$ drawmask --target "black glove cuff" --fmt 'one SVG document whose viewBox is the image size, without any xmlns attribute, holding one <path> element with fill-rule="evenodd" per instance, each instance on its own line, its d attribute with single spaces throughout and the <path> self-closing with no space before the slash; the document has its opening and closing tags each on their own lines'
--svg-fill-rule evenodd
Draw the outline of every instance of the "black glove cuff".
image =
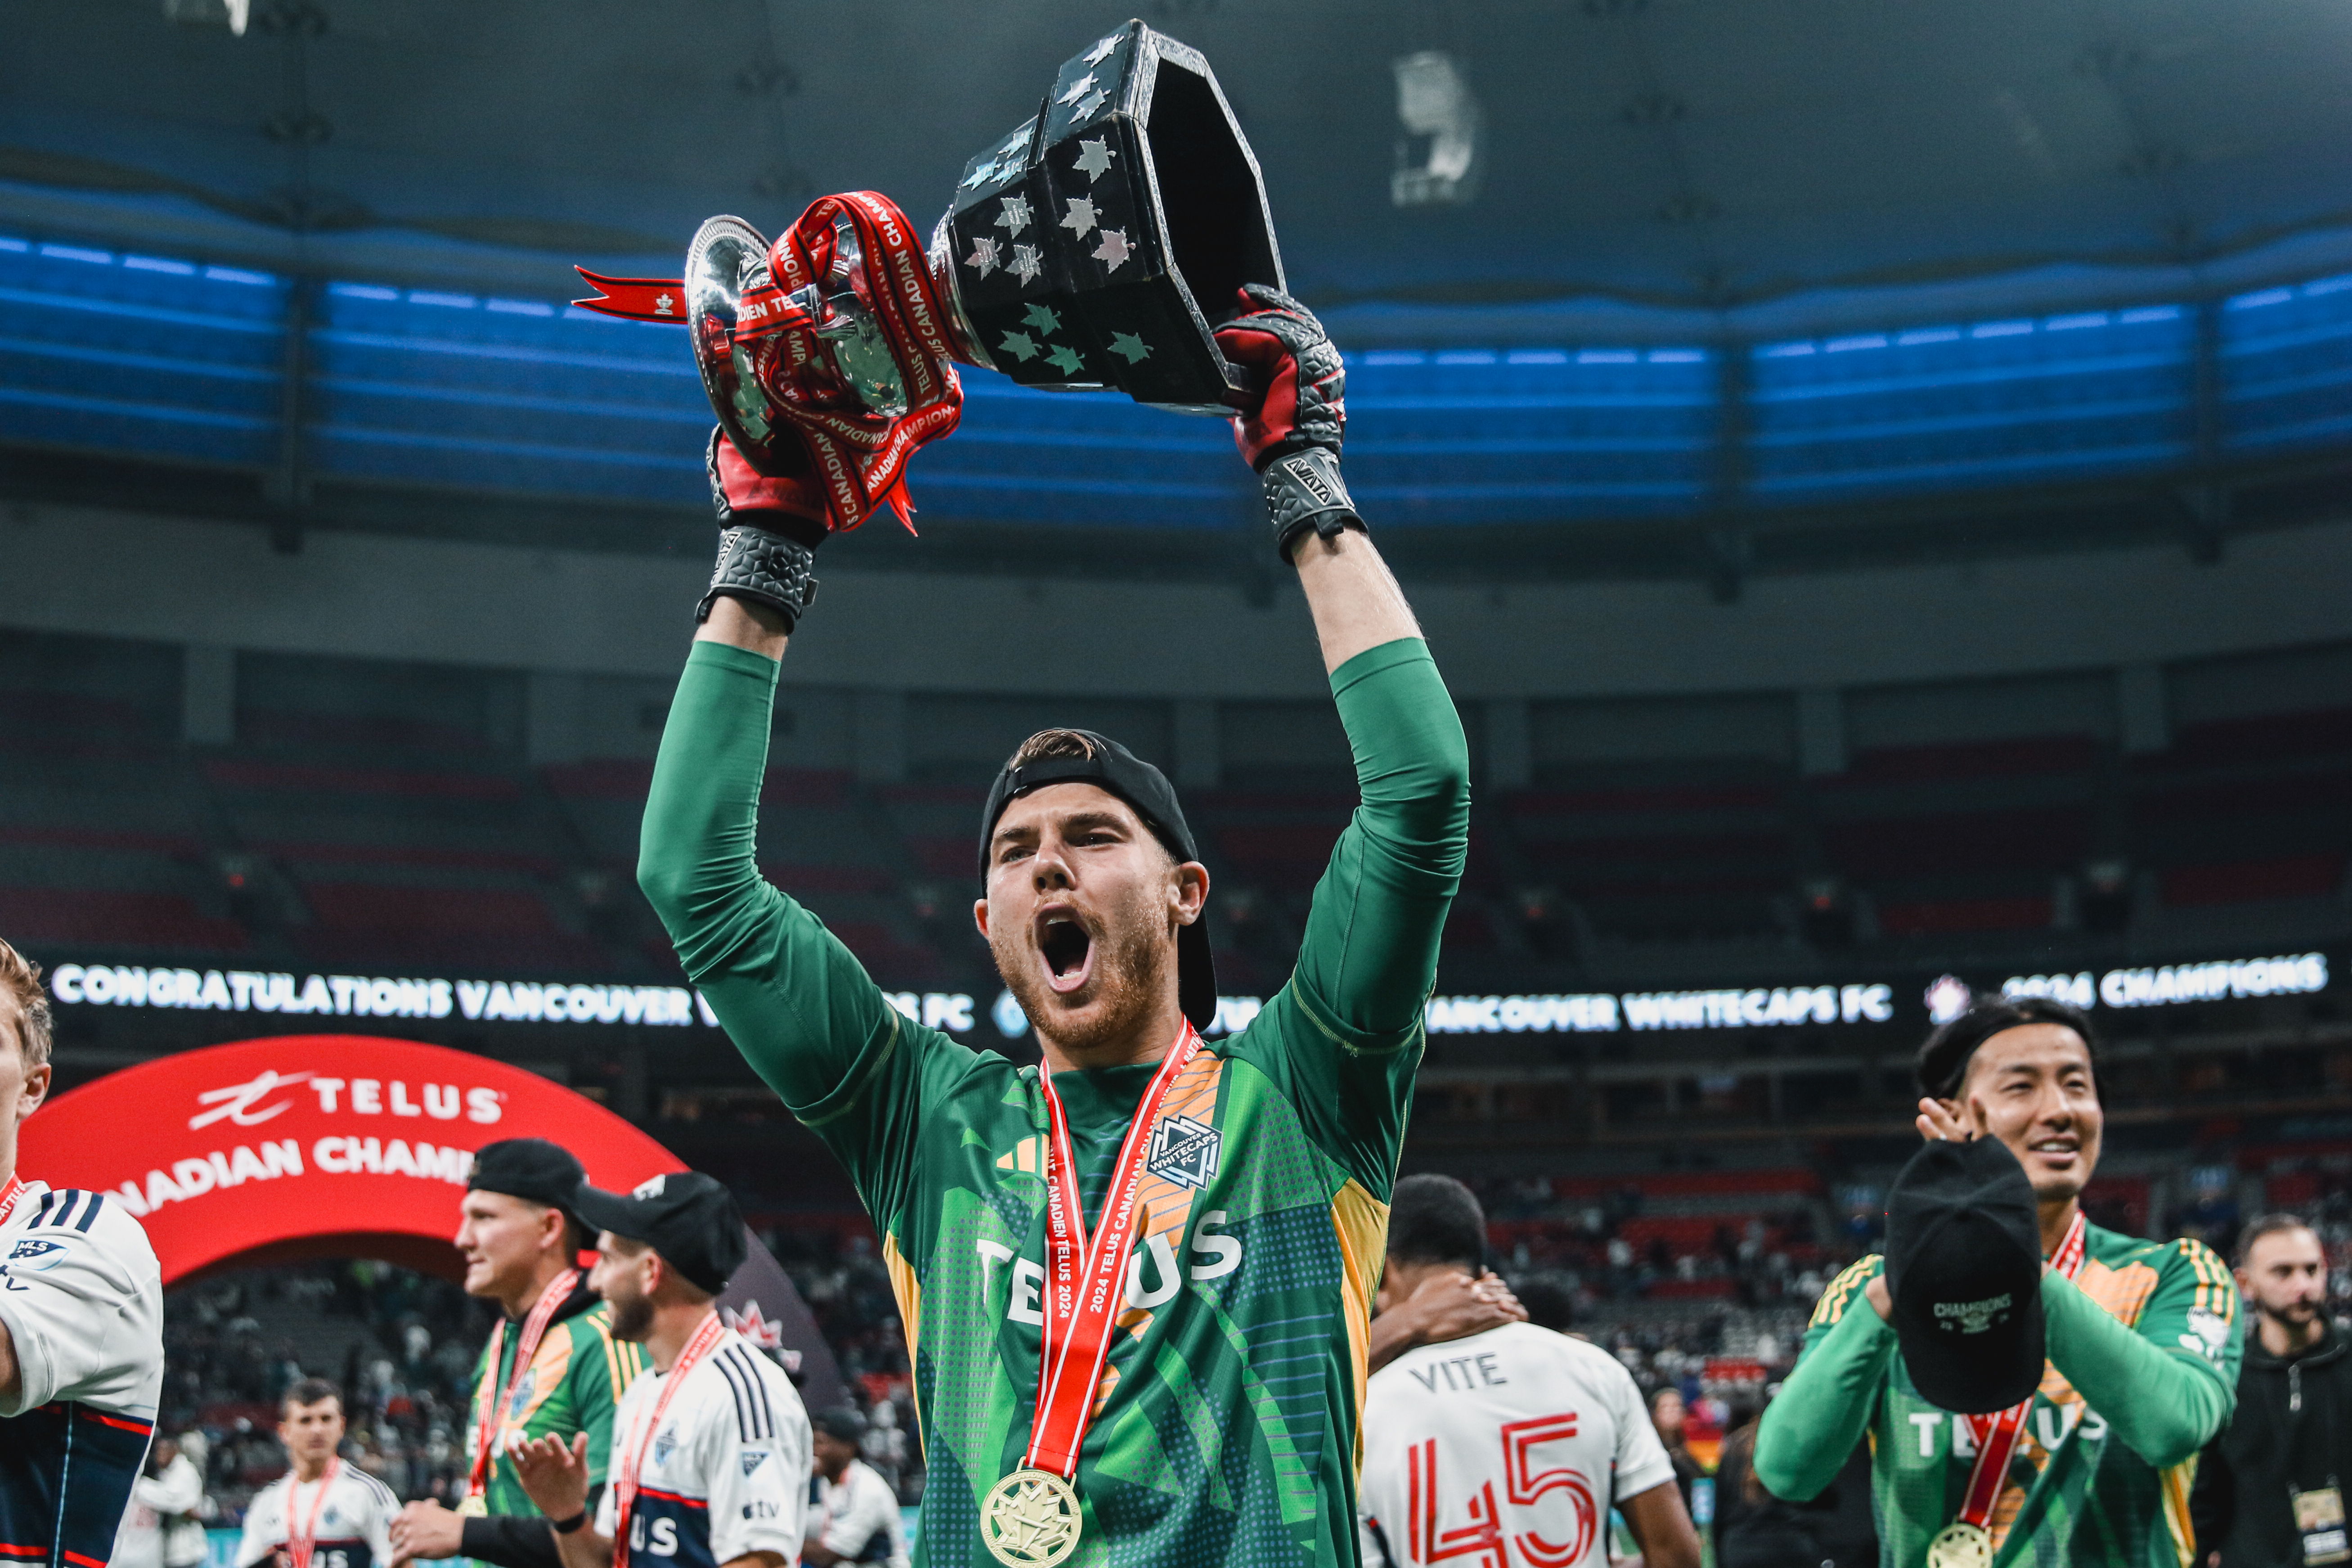
<svg viewBox="0 0 2352 1568">
<path fill-rule="evenodd" d="M 738 524 L 722 530 L 718 559 L 711 584 L 697 607 L 697 625 L 706 621 L 715 600 L 722 595 L 772 607 L 782 615 L 788 634 L 814 600 L 818 584 L 813 574 L 814 551 L 804 543 L 756 528 Z"/>
<path fill-rule="evenodd" d="M 1349 495 L 1336 456 L 1324 447 L 1307 447 L 1273 458 L 1261 472 L 1264 492 L 1279 556 L 1287 563 L 1299 538 L 1310 530 L 1324 539 L 1333 539 L 1347 527 L 1368 532 Z"/>
</svg>

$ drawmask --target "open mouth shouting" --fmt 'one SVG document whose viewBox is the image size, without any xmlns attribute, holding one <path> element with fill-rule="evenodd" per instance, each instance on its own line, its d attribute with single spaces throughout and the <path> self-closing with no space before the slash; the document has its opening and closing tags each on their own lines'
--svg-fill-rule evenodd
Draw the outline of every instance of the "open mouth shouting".
<svg viewBox="0 0 2352 1568">
<path fill-rule="evenodd" d="M 1093 936 L 1076 910 L 1066 905 L 1055 904 L 1041 909 L 1034 917 L 1034 944 L 1044 965 L 1045 983 L 1055 993 L 1066 995 L 1081 991 L 1092 975 L 1096 948 Z"/>
</svg>

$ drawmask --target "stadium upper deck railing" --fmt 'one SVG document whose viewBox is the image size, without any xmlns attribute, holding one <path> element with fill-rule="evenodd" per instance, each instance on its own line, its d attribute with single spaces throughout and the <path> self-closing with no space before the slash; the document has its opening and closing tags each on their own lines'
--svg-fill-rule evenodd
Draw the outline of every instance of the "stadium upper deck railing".
<svg viewBox="0 0 2352 1568">
<path fill-rule="evenodd" d="M 1763 510 L 2175 471 L 2352 445 L 2352 274 L 2197 303 L 2172 302 L 1766 343 L 1369 351 L 1350 355 L 1350 472 L 1360 497 L 1394 523 L 1463 524 L 1686 517 L 1731 504 Z M 618 322 L 549 301 L 325 280 L 0 235 L 0 443 L 267 472 L 295 466 L 322 479 L 682 506 L 702 503 L 701 444 L 710 419 L 681 337 L 666 328 Z M 913 472 L 918 500 L 932 517 L 1178 529 L 1231 523 L 1250 502 L 1222 426 L 1145 409 L 1112 395 L 1034 395 L 972 371 L 963 429 Z"/>
</svg>

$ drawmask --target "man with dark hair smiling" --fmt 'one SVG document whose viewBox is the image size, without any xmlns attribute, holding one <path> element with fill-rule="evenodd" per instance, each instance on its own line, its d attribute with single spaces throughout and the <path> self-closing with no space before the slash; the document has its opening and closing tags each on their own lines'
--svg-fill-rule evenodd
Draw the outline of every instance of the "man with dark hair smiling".
<svg viewBox="0 0 2352 1568">
<path fill-rule="evenodd" d="M 1218 342 L 1270 389 L 1236 424 L 1240 445 L 1265 479 L 1277 552 L 1298 574 L 1363 798 L 1316 892 L 1297 970 L 1246 1030 L 1204 1045 L 1218 1008 L 1205 922 L 1209 878 L 1168 780 L 1106 736 L 1049 730 L 1019 747 L 994 784 L 980 826 L 978 926 L 1041 1044 L 1044 1068 L 1021 1068 L 901 1016 L 845 948 L 759 873 L 753 840 L 779 658 L 809 603 L 808 569 L 832 520 L 814 480 L 754 475 L 722 438 L 710 450 L 722 554 L 668 721 L 645 819 L 639 879 L 695 982 L 749 1061 L 847 1166 L 878 1230 L 908 1335 L 929 1466 L 920 1549 L 931 1563 L 1054 1565 L 1084 1547 L 1084 1561 L 1352 1563 L 1357 1419 L 1387 1212 L 1444 918 L 1465 863 L 1468 805 L 1465 734 L 1410 610 L 1354 511 L 1339 476 L 1342 362 L 1314 318 L 1287 298 L 1255 290 Z M 1006 627 L 1045 653 L 1051 628 Z"/>
<path fill-rule="evenodd" d="M 2017 1194 L 2027 1248 L 2040 1231 L 2039 1321 L 2014 1343 L 2046 1345 L 2046 1364 L 2022 1369 L 2023 1403 L 1977 1415 L 1938 1407 L 1921 1394 L 1890 1318 L 1912 1319 L 1898 1279 L 1891 1295 L 1885 1259 L 1874 1254 L 1844 1271 L 1822 1296 L 1797 1365 L 1759 1426 L 1754 1471 L 1770 1493 L 1796 1502 L 1811 1499 L 1830 1482 L 1867 1430 L 1884 1558 L 1889 1568 L 1979 1568 L 2087 1563 L 2105 1568 L 2181 1568 L 2193 1544 L 2187 1498 L 2196 1454 L 2229 1416 L 2237 1361 L 2236 1290 L 2219 1260 L 2199 1241 L 2145 1242 L 2087 1225 L 2079 1200 L 2099 1162 L 2105 1122 L 2092 1030 L 2081 1012 L 2055 1000 L 1983 998 L 1933 1033 L 1918 1053 L 1916 1130 L 1928 1141 L 1998 1140 L 2015 1163 L 1990 1151 L 1969 1165 L 2031 1186 Z M 2006 1297 L 1974 1302 L 1937 1327 L 1961 1331 L 1934 1348 L 1965 1357 L 1970 1334 L 1994 1341 L 1988 1317 L 2010 1305 Z M 1946 1213 L 1969 1213 L 1989 1202 L 1991 1187 L 1951 1194 Z M 2035 1306 L 2028 1272 L 2024 1306 Z"/>
</svg>

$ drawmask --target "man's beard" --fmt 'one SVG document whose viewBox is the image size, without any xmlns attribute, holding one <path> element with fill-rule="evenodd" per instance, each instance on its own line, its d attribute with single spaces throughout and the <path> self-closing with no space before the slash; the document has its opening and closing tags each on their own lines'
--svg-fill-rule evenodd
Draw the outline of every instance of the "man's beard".
<svg viewBox="0 0 2352 1568">
<path fill-rule="evenodd" d="M 1060 997 L 1041 976 L 1025 932 L 1012 933 L 1013 952 L 994 953 L 999 973 L 1040 1035 L 1068 1056 L 1077 1057 L 1128 1037 L 1149 1018 L 1167 994 L 1174 952 L 1163 926 L 1155 921 L 1156 903 L 1135 918 L 1108 920 L 1094 953 L 1093 999 L 1074 1013 L 1060 1006 Z"/>
<path fill-rule="evenodd" d="M 611 1318 L 611 1329 L 614 1338 L 628 1342 L 643 1342 L 651 1329 L 655 1310 L 650 1298 L 641 1295 L 609 1302 Z"/>
</svg>

